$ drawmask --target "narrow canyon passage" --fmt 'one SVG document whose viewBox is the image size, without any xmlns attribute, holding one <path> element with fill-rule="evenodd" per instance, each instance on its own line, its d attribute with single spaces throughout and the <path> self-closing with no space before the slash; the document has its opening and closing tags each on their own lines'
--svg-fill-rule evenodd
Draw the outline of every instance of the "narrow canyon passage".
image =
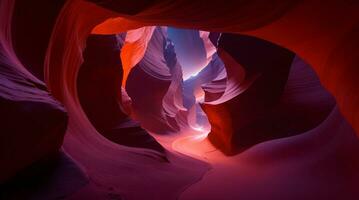
<svg viewBox="0 0 359 200">
<path fill-rule="evenodd" d="M 0 199 L 28 199 L 35 200 L 70 199 L 103 199 L 107 200 L 134 199 L 227 200 L 231 199 L 250 200 L 304 199 L 355 200 L 359 198 L 357 187 L 359 183 L 358 94 L 358 34 L 359 26 L 358 3 L 354 1 L 341 2 L 291 1 L 259 1 L 209 2 L 182 0 L 176 1 L 126 1 L 78 0 L 38 1 L 0 0 Z"/>
<path fill-rule="evenodd" d="M 284 52 L 276 47 L 256 39 L 238 35 L 223 34 L 211 41 L 209 32 L 176 29 L 177 36 L 183 39 L 182 43 L 192 41 L 191 37 L 199 39 L 200 34 L 208 36 L 201 40 L 202 44 L 199 49 L 191 48 L 192 52 L 203 51 L 203 53 L 192 53 L 193 59 L 201 58 L 206 63 L 208 52 L 213 54 L 207 65 L 185 79 L 184 70 L 176 55 L 176 43 L 165 37 L 168 27 L 154 27 L 142 60 L 129 72 L 126 84 L 126 91 L 120 90 L 129 108 L 121 109 L 131 116 L 137 127 L 141 126 L 148 132 L 146 137 L 153 137 L 146 148 L 157 146 L 156 150 L 170 152 L 176 155 L 183 154 L 208 164 L 208 168 L 199 180 L 193 182 L 179 195 L 180 199 L 241 199 L 276 199 L 280 198 L 293 199 L 341 198 L 344 190 L 347 194 L 346 199 L 356 199 L 355 180 L 351 187 L 337 187 L 343 184 L 342 179 L 346 180 L 344 173 L 338 180 L 336 171 L 346 167 L 347 163 L 338 164 L 337 160 L 348 151 L 358 151 L 359 144 L 354 132 L 343 118 L 335 106 L 335 100 L 322 86 L 312 67 L 296 55 L 283 63 Z M 228 157 L 226 147 L 215 145 L 206 135 L 216 134 L 201 106 L 206 103 L 216 107 L 227 103 L 230 109 L 240 110 L 237 106 L 262 106 L 268 117 L 264 119 L 271 122 L 270 127 L 263 121 L 263 112 L 259 111 L 260 118 L 254 116 L 251 120 L 256 120 L 256 124 L 261 123 L 261 129 L 245 126 L 237 122 L 230 128 L 235 129 L 233 134 L 241 134 L 240 138 L 230 137 L 232 141 L 228 144 L 231 148 L 240 146 L 239 151 L 235 150 Z M 273 90 L 268 94 L 265 90 L 261 90 L 261 81 L 265 82 L 267 89 L 273 75 L 277 81 L 280 75 L 286 78 L 281 83 L 271 82 L 275 86 L 282 85 L 282 91 L 277 93 Z M 224 64 L 233 64 L 237 60 L 243 64 L 251 67 L 246 79 L 242 73 L 247 68 L 237 65 L 241 70 L 234 71 Z M 225 54 L 223 62 L 217 52 L 216 48 L 226 49 L 228 53 L 235 52 L 232 58 Z M 277 99 L 275 104 L 263 104 L 254 100 L 258 98 Z M 132 145 L 141 147 L 143 140 L 137 138 Z M 287 73 L 278 71 L 280 65 L 286 66 Z M 226 129 L 226 124 L 218 123 L 219 130 Z M 253 46 L 257 46 L 253 57 L 249 56 Z M 315 174 L 326 179 L 319 178 L 312 180 L 311 174 Z M 267 68 L 276 67 L 275 76 Z M 124 35 L 115 41 L 125 43 Z M 211 42 L 211 48 L 204 49 L 206 42 Z M 157 62 L 158 55 L 163 55 L 163 62 Z M 350 158 L 354 165 L 358 164 L 356 157 Z M 250 92 L 249 87 L 256 87 L 255 93 Z M 239 120 L 238 115 L 231 115 L 233 120 Z M 291 187 L 298 187 L 297 192 L 290 191 Z M 181 32 L 185 34 L 191 33 L 191 36 L 181 36 Z M 264 132 L 265 138 L 261 137 L 260 131 Z M 290 184 L 287 179 L 287 175 L 291 177 Z M 187 58 L 187 63 L 191 63 L 191 58 Z M 280 188 L 288 188 L 286 193 Z M 230 47 L 226 42 L 231 39 Z M 239 88 L 237 91 L 228 87 Z M 335 128 L 328 132 L 329 127 Z M 135 84 L 141 81 L 143 85 Z M 140 91 L 144 86 L 146 91 Z M 124 133 L 123 129 L 117 135 Z M 252 116 L 246 113 L 245 117 Z M 253 131 L 260 132 L 255 135 Z M 254 108 L 249 111 L 255 112 Z"/>
</svg>

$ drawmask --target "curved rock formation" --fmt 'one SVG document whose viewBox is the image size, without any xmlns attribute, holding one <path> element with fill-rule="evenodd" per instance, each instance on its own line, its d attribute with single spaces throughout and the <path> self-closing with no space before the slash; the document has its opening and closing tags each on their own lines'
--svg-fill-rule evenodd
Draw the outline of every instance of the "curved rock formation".
<svg viewBox="0 0 359 200">
<path fill-rule="evenodd" d="M 358 59 L 359 4 L 355 1 L 287 1 L 283 0 L 210 2 L 184 0 L 174 1 L 141 1 L 73 0 L 52 2 L 40 1 L 1 0 L 0 5 L 0 148 L 1 168 L 0 173 L 1 189 L 5 188 L 5 198 L 28 198 L 109 199 L 334 199 L 358 199 L 358 152 L 359 114 Z M 192 63 L 204 65 L 192 67 L 202 70 L 186 82 L 182 80 L 180 56 L 176 56 L 176 42 L 171 42 L 167 36 L 168 27 L 193 30 L 193 34 L 187 41 L 196 37 L 193 47 Z M 49 178 L 34 192 L 15 185 L 23 180 L 16 177 L 38 165 L 38 161 L 46 163 L 40 170 L 51 171 L 54 178 Z M 48 163 L 55 165 L 63 170 L 51 170 Z M 60 159 L 57 155 L 60 147 L 64 150 Z M 118 38 L 124 45 L 120 51 Z M 209 125 L 212 132 L 206 138 Z M 37 178 L 36 170 L 29 173 Z M 207 116 L 200 110 L 199 101 Z M 53 188 L 61 188 L 54 192 Z"/>
<path fill-rule="evenodd" d="M 293 58 L 293 53 L 264 41 L 259 40 L 252 37 L 226 34 L 222 34 L 219 43 L 219 55 L 224 54 L 226 55 L 221 57 L 226 67 L 234 67 L 235 62 L 239 63 L 245 69 L 245 77 L 243 83 L 255 76 L 255 79 L 249 87 L 244 90 L 237 96 L 221 104 L 213 105 L 203 104 L 202 107 L 207 114 L 212 127 L 211 133 L 209 134 L 209 138 L 212 142 L 226 153 L 231 154 L 235 152 L 236 148 L 243 149 L 265 140 L 274 139 L 273 134 L 280 134 L 281 131 L 272 127 L 274 123 L 271 121 L 273 114 L 269 111 L 277 104 L 285 85 Z M 228 76 L 232 73 L 227 70 Z"/>
<path fill-rule="evenodd" d="M 135 16 L 121 16 L 131 21 L 126 21 L 123 27 L 153 24 L 169 25 L 221 32 L 240 32 L 267 40 L 284 47 L 296 53 L 310 64 L 318 75 L 324 86 L 334 95 L 343 114 L 357 131 L 359 127 L 357 107 L 358 96 L 353 94 L 359 94 L 356 80 L 353 76 L 358 73 L 357 68 L 353 66 L 358 62 L 355 49 L 358 40 L 355 36 L 358 29 L 359 16 L 356 11 L 358 6 L 355 1 L 346 2 L 334 1 L 329 2 L 324 6 L 319 2 L 273 0 L 264 2 L 258 1 L 247 2 L 243 1 L 232 1 L 220 6 L 216 4 L 205 4 L 185 0 L 170 4 L 162 2 L 153 2 L 149 8 L 140 10 Z M 111 10 L 120 11 L 121 5 L 125 2 L 118 2 L 112 5 Z M 103 6 L 106 2 L 100 2 L 98 6 Z M 198 14 L 198 9 L 205 11 Z"/>
<path fill-rule="evenodd" d="M 110 140 L 119 144 L 130 146 L 150 148 L 163 152 L 163 148 L 144 130 L 124 113 L 122 111 L 119 102 L 122 102 L 122 96 L 117 95 L 121 93 L 122 69 L 121 62 L 119 58 L 121 43 L 121 36 L 112 35 L 108 36 L 98 35 L 91 35 L 87 40 L 87 44 L 84 53 L 84 62 L 80 69 L 78 77 L 78 92 L 81 105 L 87 116 L 98 132 Z"/>
<path fill-rule="evenodd" d="M 14 7 L 13 1 L 5 1 L 0 4 L 1 21 L 0 19 L 0 89 L 1 131 L 0 138 L 1 148 L 0 152 L 1 166 L 0 181 L 1 183 L 13 176 L 19 171 L 29 166 L 33 163 L 55 153 L 61 147 L 67 123 L 67 115 L 62 105 L 53 98 L 46 89 L 45 84 L 34 76 L 28 71 L 17 57 L 12 45 L 11 24 L 11 18 Z"/>
</svg>

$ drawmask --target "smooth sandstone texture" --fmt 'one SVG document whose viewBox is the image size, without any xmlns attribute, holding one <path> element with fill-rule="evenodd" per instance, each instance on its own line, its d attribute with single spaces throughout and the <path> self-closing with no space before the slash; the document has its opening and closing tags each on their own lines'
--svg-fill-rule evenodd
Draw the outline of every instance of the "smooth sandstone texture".
<svg viewBox="0 0 359 200">
<path fill-rule="evenodd" d="M 243 33 L 263 39 L 291 50 L 311 65 L 326 89 L 335 97 L 340 110 L 355 130 L 359 132 L 358 102 L 359 98 L 358 79 L 354 77 L 358 74 L 358 61 L 357 51 L 359 39 L 355 36 L 358 34 L 359 26 L 358 1 L 332 1 L 324 3 L 317 1 L 287 1 L 283 0 L 261 1 L 229 1 L 224 4 L 218 3 L 203 3 L 199 1 L 182 0 L 171 3 L 159 1 L 153 2 L 151 6 L 140 11 L 134 15 L 128 16 L 120 11 L 121 5 L 127 1 L 116 2 L 117 6 L 112 4 L 111 10 L 117 11 L 121 17 L 126 19 L 123 23 L 123 29 L 130 26 L 156 24 L 223 32 Z M 106 2 L 98 2 L 100 7 Z"/>
<path fill-rule="evenodd" d="M 289 199 L 357 199 L 357 162 L 358 142 L 354 134 L 359 132 L 358 101 L 358 42 L 359 24 L 358 3 L 354 1 L 287 1 L 283 0 L 261 1 L 235 1 L 207 3 L 200 1 L 181 0 L 172 2 L 162 1 L 89 1 L 79 0 L 67 1 L 54 24 L 55 14 L 63 5 L 35 4 L 19 2 L 14 24 L 18 24 L 11 33 L 12 0 L 2 0 L 0 4 L 0 29 L 1 59 L 0 82 L 1 130 L 1 157 L 2 169 L 0 180 L 5 180 L 30 164 L 57 151 L 61 145 L 65 130 L 67 117 L 61 104 L 52 98 L 46 88 L 68 109 L 69 122 L 63 144 L 63 148 L 90 179 L 88 185 L 74 195 L 74 199 L 94 197 L 104 198 L 149 199 L 177 199 L 182 193 L 184 199 L 216 199 L 220 198 L 275 199 L 283 197 Z M 252 148 L 218 165 L 210 159 L 204 162 L 167 150 L 160 152 L 149 149 L 132 148 L 116 144 L 108 140 L 99 133 L 99 127 L 107 123 L 90 119 L 79 93 L 79 74 L 85 58 L 84 52 L 89 33 L 106 34 L 116 34 L 145 26 L 150 26 L 165 25 L 227 33 L 244 34 L 260 38 L 285 48 L 298 55 L 291 65 L 285 65 L 280 73 L 268 71 L 262 84 L 270 86 L 271 75 L 280 77 L 277 85 L 271 88 L 278 93 L 271 98 L 264 86 L 260 91 L 269 102 L 263 102 L 262 108 L 272 108 L 259 119 L 254 116 L 252 128 L 263 127 L 267 130 L 272 130 L 281 137 L 301 133 L 305 134 L 253 145 L 275 137 L 265 138 L 261 135 L 245 134 L 248 140 L 236 139 L 233 133 L 243 127 L 234 109 L 240 105 L 241 94 L 219 104 L 213 104 L 207 107 L 220 108 L 215 112 L 207 112 L 212 123 L 211 141 L 219 147 L 225 152 L 233 152 L 233 147 Z M 134 45 L 129 45 L 127 70 L 134 69 L 144 56 L 148 40 L 145 38 Z M 239 59 L 224 46 L 219 51 L 221 58 L 234 64 Z M 20 11 L 28 6 L 40 18 L 27 21 Z M 236 123 L 221 125 L 225 130 L 215 131 L 216 119 L 227 122 L 232 121 Z M 220 99 L 221 91 L 207 98 L 208 103 Z M 334 96 L 338 106 L 329 114 L 335 103 L 331 96 L 322 89 L 321 84 Z M 42 17 L 42 10 L 53 10 L 51 18 Z M 244 92 L 261 88 L 254 82 Z M 29 35 L 22 33 L 28 29 L 36 35 L 29 39 Z M 208 162 L 213 166 L 213 173 L 203 174 L 209 169 Z M 42 70 L 44 70 L 46 85 L 41 82 Z M 46 48 L 45 68 L 42 67 Z M 250 104 L 256 102 L 253 94 Z M 38 43 L 39 48 L 31 48 Z M 244 69 L 247 64 L 240 64 Z M 276 108 L 275 103 L 282 105 Z"/>
<path fill-rule="evenodd" d="M 11 18 L 14 7 L 13 1 L 2 1 L 0 5 L 0 28 L 0 108 L 1 112 L 0 119 L 1 123 L 0 128 L 0 162 L 2 163 L 0 167 L 0 181 L 1 183 L 13 176 L 19 171 L 29 166 L 36 161 L 43 159 L 55 153 L 61 147 L 66 129 L 68 117 L 65 110 L 61 104 L 53 98 L 47 90 L 45 84 L 34 76 L 25 68 L 26 64 L 23 64 L 18 58 L 13 48 L 11 30 Z"/>
</svg>

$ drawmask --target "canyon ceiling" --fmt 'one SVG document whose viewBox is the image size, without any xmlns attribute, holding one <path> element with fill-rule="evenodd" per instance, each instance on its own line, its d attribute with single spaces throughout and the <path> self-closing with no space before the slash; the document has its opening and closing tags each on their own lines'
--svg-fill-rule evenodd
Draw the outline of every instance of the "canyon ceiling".
<svg viewBox="0 0 359 200">
<path fill-rule="evenodd" d="M 359 78 L 359 2 L 354 0 L 343 1 L 269 0 L 204 1 L 184 0 L 169 1 L 153 0 L 58 0 L 52 1 L 0 0 L 0 199 L 214 199 L 268 200 L 273 199 L 312 199 L 359 200 Z"/>
</svg>

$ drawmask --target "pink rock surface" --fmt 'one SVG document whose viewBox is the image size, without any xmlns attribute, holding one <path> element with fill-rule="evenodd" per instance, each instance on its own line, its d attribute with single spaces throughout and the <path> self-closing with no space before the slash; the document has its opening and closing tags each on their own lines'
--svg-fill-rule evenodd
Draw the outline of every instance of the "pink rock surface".
<svg viewBox="0 0 359 200">
<path fill-rule="evenodd" d="M 64 2 L 1 0 L 0 6 L 0 89 L 1 181 L 7 180 L 29 166 L 53 156 L 61 146 L 67 159 L 56 166 L 63 170 L 54 170 L 53 177 L 28 198 L 37 199 L 65 198 L 70 199 L 317 199 L 358 199 L 358 129 L 358 36 L 359 25 L 358 4 L 354 1 L 242 1 L 210 2 L 183 0 L 175 1 L 137 1 L 73 0 Z M 181 81 L 181 67 L 163 39 L 166 33 L 164 26 L 199 30 L 205 49 L 207 65 L 190 84 Z M 103 38 L 125 33 L 133 36 L 124 38 L 126 49 L 120 52 L 90 45 L 91 34 L 104 34 Z M 143 148 L 146 132 L 138 136 L 139 125 L 154 131 L 153 136 L 164 149 Z M 202 102 L 210 122 L 212 131 L 208 139 L 206 129 L 195 126 L 206 118 L 198 107 L 197 102 Z M 115 74 L 118 70 L 111 61 L 120 61 L 125 75 Z M 250 37 L 261 44 L 241 42 L 237 39 Z M 220 59 L 224 64 L 223 69 L 212 64 Z M 7 194 L 17 192 L 6 185 Z M 275 47 L 265 51 L 263 43 Z M 28 194 L 19 192 L 20 199 Z M 43 71 L 46 85 L 41 81 Z M 125 141 L 130 136 L 138 139 Z M 222 152 L 232 153 L 227 157 Z M 221 32 L 221 40 L 216 41 Z"/>
</svg>

